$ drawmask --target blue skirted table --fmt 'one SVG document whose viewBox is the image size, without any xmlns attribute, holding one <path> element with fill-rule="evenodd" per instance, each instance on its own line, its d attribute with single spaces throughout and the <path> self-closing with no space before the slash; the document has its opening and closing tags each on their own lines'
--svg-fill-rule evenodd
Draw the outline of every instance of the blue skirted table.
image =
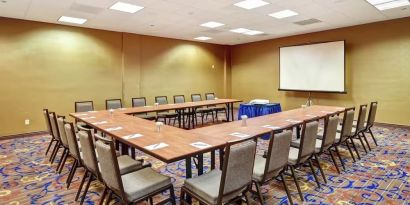
<svg viewBox="0 0 410 205">
<path fill-rule="evenodd" d="M 238 115 L 238 120 L 241 120 L 241 116 L 244 115 L 245 115 L 249 118 L 257 117 L 259 116 L 271 114 L 279 112 L 281 112 L 281 107 L 280 103 L 259 104 L 252 104 L 246 103 L 248 104 L 240 104 Z M 269 139 L 269 135 L 265 135 L 261 138 L 267 140 Z"/>
</svg>

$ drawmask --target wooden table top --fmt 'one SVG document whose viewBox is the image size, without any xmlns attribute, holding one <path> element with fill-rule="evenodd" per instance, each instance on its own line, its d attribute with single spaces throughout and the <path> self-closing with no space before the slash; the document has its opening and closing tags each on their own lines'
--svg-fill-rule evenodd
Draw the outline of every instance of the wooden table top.
<svg viewBox="0 0 410 205">
<path fill-rule="evenodd" d="M 209 138 L 219 138 L 224 137 L 236 132 L 253 136 L 257 136 L 269 133 L 273 130 L 277 130 L 288 127 L 302 124 L 304 120 L 311 119 L 317 117 L 323 117 L 330 113 L 338 113 L 343 112 L 345 108 L 341 107 L 325 106 L 315 105 L 310 107 L 304 108 L 300 108 L 267 115 L 246 119 L 246 126 L 242 126 L 242 120 L 236 121 L 210 126 L 190 130 L 187 132 L 209 136 Z M 263 127 L 268 126 L 270 127 Z"/>
<path fill-rule="evenodd" d="M 241 139 L 238 137 L 230 135 L 235 132 L 247 134 L 252 137 L 267 133 L 273 130 L 261 126 L 268 125 L 281 127 L 300 124 L 304 120 L 318 116 L 324 116 L 329 113 L 343 112 L 344 108 L 327 106 L 313 106 L 308 108 L 291 110 L 264 116 L 253 118 L 247 120 L 247 126 L 241 126 L 242 121 L 236 121 L 190 130 L 186 130 L 167 125 L 163 125 L 160 132 L 157 132 L 155 122 L 146 120 L 126 114 L 132 113 L 136 110 L 129 112 L 128 109 L 115 111 L 111 114 L 108 110 L 100 111 L 77 113 L 69 114 L 76 119 L 82 121 L 98 130 L 99 130 L 130 146 L 138 149 L 149 155 L 153 156 L 166 163 L 174 162 L 188 157 L 207 152 L 223 147 L 228 141 Z M 162 143 L 169 145 L 162 148 L 151 150 L 146 147 L 151 145 Z M 190 145 L 197 142 L 204 143 L 210 146 L 201 149 Z M 217 104 L 232 102 L 239 102 L 236 100 L 221 99 L 216 102 L 209 102 Z M 140 134 L 143 136 L 127 140 L 126 136 L 133 134 Z M 196 102 L 194 106 L 205 106 L 210 104 L 202 102 Z M 108 131 L 105 129 L 120 127 L 122 129 Z M 169 108 L 159 108 L 162 110 L 169 110 Z M 172 108 L 175 109 L 182 109 L 186 107 Z M 177 106 L 177 105 L 169 105 L 170 107 Z M 137 110 L 137 113 L 141 112 Z M 149 112 L 145 110 L 143 112 Z"/>
<path fill-rule="evenodd" d="M 127 114 L 133 114 L 151 112 L 155 112 L 171 110 L 175 110 L 182 109 L 199 107 L 217 105 L 222 104 L 233 103 L 242 102 L 241 100 L 233 99 L 217 99 L 213 100 L 208 100 L 193 102 L 189 102 L 173 104 L 156 105 L 149 105 L 142 107 L 137 107 L 127 108 L 117 109 L 116 111 Z"/>
</svg>

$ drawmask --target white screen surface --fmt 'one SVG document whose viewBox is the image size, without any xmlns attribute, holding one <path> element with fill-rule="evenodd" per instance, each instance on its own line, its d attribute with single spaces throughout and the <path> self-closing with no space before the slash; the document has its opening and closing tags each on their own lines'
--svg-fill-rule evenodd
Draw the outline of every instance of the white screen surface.
<svg viewBox="0 0 410 205">
<path fill-rule="evenodd" d="M 312 91 L 339 92 L 345 92 L 345 45 L 344 41 L 337 41 L 335 42 L 331 42 L 297 46 L 285 47 L 280 48 L 280 83 L 279 90 Z"/>
</svg>

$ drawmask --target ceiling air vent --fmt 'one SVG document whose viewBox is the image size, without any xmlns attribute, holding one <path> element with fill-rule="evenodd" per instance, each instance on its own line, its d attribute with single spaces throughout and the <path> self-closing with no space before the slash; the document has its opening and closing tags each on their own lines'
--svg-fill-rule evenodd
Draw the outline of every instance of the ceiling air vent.
<svg viewBox="0 0 410 205">
<path fill-rule="evenodd" d="M 303 21 L 294 22 L 294 24 L 300 25 L 305 26 L 303 25 L 308 25 L 317 23 L 321 22 L 323 22 L 317 19 L 311 18 L 313 19 L 301 20 Z"/>
<path fill-rule="evenodd" d="M 70 8 L 71 10 L 81 12 L 92 14 L 97 14 L 103 11 L 105 9 L 103 8 L 102 8 L 86 5 L 85 4 L 73 3 Z"/>
</svg>

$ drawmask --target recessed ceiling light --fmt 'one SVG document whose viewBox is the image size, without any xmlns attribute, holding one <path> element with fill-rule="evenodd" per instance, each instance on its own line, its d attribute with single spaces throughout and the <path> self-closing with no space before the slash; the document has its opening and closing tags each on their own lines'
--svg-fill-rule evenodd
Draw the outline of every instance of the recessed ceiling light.
<svg viewBox="0 0 410 205">
<path fill-rule="evenodd" d="M 199 26 L 201 26 L 205 27 L 214 28 L 219 27 L 224 25 L 224 24 L 217 22 L 209 21 L 211 22 L 204 23 Z"/>
<path fill-rule="evenodd" d="M 251 31 L 251 30 L 243 28 L 239 28 L 231 30 L 230 29 L 231 32 L 238 33 L 243 33 Z"/>
<path fill-rule="evenodd" d="M 257 35 L 262 34 L 265 32 L 255 30 L 251 30 L 247 32 L 242 33 L 244 34 L 249 35 Z"/>
<path fill-rule="evenodd" d="M 236 6 L 246 9 L 252 9 L 267 5 L 268 4 L 270 3 L 260 0 L 245 0 L 234 4 Z"/>
<path fill-rule="evenodd" d="M 69 23 L 80 24 L 84 24 L 87 20 L 87 19 L 72 17 L 65 16 L 61 16 L 58 21 L 63 22 Z"/>
<path fill-rule="evenodd" d="M 280 19 L 293 16 L 297 15 L 299 14 L 291 10 L 284 10 L 282 11 L 277 12 L 270 14 L 269 15 L 269 16 L 279 19 Z"/>
<path fill-rule="evenodd" d="M 395 0 L 397 1 L 392 1 L 385 3 L 378 4 L 374 5 L 377 9 L 382 11 L 384 10 L 400 7 L 410 5 L 410 2 L 407 0 Z"/>
<path fill-rule="evenodd" d="M 194 38 L 194 39 L 204 41 L 212 39 L 211 37 L 202 36 L 198 37 Z"/>
<path fill-rule="evenodd" d="M 122 2 L 118 2 L 116 3 L 110 7 L 110 9 L 125 12 L 130 13 L 134 13 L 144 8 L 144 7 L 131 4 Z"/>
</svg>

